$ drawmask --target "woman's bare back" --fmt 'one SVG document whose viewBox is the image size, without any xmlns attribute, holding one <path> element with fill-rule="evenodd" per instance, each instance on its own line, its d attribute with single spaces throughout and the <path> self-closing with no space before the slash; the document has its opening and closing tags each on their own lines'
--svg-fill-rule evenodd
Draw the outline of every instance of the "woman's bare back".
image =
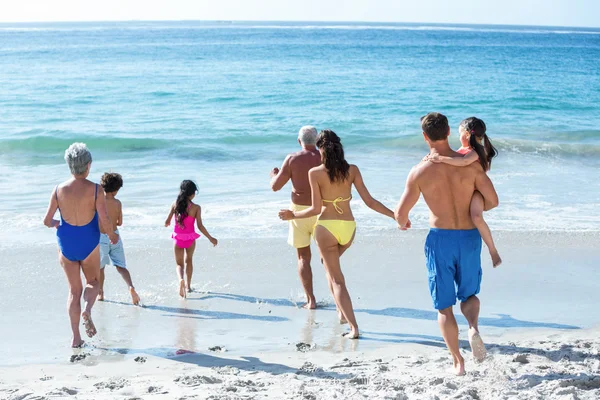
<svg viewBox="0 0 600 400">
<path fill-rule="evenodd" d="M 323 203 L 323 208 L 319 219 L 326 220 L 330 220 L 334 219 L 341 220 L 354 220 L 349 201 L 352 195 L 352 185 L 356 176 L 357 166 L 350 165 L 348 176 L 343 182 L 331 182 L 325 166 L 321 165 L 312 169 L 317 173 L 317 180 Z M 340 198 L 348 201 L 339 201 L 334 204 L 332 201 Z M 342 211 L 341 214 L 337 211 Z"/>
<path fill-rule="evenodd" d="M 94 217 L 96 210 L 96 184 L 86 179 L 72 179 L 60 184 L 57 188 L 57 194 L 58 204 L 62 218 L 69 224 L 75 226 L 83 226 L 89 224 Z"/>
</svg>

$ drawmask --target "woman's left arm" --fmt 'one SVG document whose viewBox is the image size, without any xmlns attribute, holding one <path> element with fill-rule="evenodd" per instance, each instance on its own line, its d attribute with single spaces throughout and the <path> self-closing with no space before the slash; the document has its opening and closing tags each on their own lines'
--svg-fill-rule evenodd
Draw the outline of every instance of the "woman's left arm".
<svg viewBox="0 0 600 400">
<path fill-rule="evenodd" d="M 58 202 L 56 198 L 57 194 L 57 187 L 52 191 L 51 197 L 45 217 L 43 222 L 46 227 L 51 228 L 56 228 L 60 225 L 60 221 L 54 219 L 54 216 L 58 208 Z"/>
<path fill-rule="evenodd" d="M 377 212 L 390 218 L 394 218 L 394 212 L 390 209 L 377 200 L 372 197 L 369 192 L 364 183 L 362 176 L 358 167 L 354 166 L 356 170 L 353 183 L 357 190 L 361 198 L 368 207 Z"/>
<path fill-rule="evenodd" d="M 298 219 L 309 218 L 320 214 L 322 209 L 322 198 L 318 182 L 317 175 L 318 171 L 311 169 L 309 172 L 309 181 L 311 189 L 311 199 L 312 203 L 310 207 L 304 210 L 296 212 L 289 210 L 280 210 L 279 215 L 280 219 L 285 220 Z"/>
</svg>

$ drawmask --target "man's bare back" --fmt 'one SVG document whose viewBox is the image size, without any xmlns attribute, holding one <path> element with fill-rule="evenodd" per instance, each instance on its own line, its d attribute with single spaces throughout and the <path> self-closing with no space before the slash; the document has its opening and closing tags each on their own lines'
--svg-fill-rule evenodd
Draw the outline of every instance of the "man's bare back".
<svg viewBox="0 0 600 400">
<path fill-rule="evenodd" d="M 287 156 L 282 166 L 281 170 L 276 169 L 276 175 L 272 184 L 273 190 L 280 190 L 290 178 L 292 182 L 292 187 L 291 198 L 293 203 L 298 205 L 311 206 L 311 190 L 308 177 L 308 171 L 312 168 L 321 165 L 321 157 L 319 151 L 316 149 L 305 149 Z"/>
<path fill-rule="evenodd" d="M 434 228 L 449 229 L 473 229 L 475 226 L 470 215 L 470 205 L 473 194 L 476 189 L 476 181 L 483 179 L 485 174 L 479 163 L 473 163 L 467 167 L 458 167 L 445 164 L 437 164 L 425 161 L 415 167 L 413 171 L 415 175 L 415 182 L 419 187 L 430 210 L 430 226 Z M 460 155 L 453 150 L 441 155 L 453 157 Z"/>
</svg>

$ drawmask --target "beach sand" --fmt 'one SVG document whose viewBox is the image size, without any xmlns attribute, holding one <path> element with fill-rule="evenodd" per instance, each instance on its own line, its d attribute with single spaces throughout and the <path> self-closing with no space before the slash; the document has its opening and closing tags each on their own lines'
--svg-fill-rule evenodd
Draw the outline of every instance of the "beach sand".
<svg viewBox="0 0 600 400">
<path fill-rule="evenodd" d="M 107 270 L 106 302 L 96 304 L 93 315 L 100 333 L 82 350 L 69 349 L 69 326 L 65 308 L 66 284 L 57 262 L 55 245 L 40 245 L 32 249 L 0 248 L 2 295 L 3 322 L 0 326 L 0 399 L 76 398 L 80 399 L 189 398 L 409 399 L 600 399 L 600 317 L 596 306 L 600 303 L 598 233 L 495 232 L 505 264 L 494 271 L 484 251 L 481 328 L 490 356 L 482 365 L 471 360 L 464 319 L 458 319 L 468 376 L 456 377 L 446 371 L 451 362 L 439 332 L 428 292 L 422 251 L 426 231 L 392 232 L 388 236 L 360 237 L 342 261 L 363 338 L 356 342 L 340 337 L 347 328 L 339 325 L 317 256 L 313 263 L 315 292 L 322 309 L 314 311 L 301 310 L 302 297 L 292 252 L 283 239 L 224 240 L 214 249 L 202 237 L 195 260 L 194 291 L 187 300 L 178 300 L 170 240 L 127 241 L 126 229 L 123 233 L 129 266 L 144 306 L 130 306 L 126 288 L 113 268 Z"/>
</svg>

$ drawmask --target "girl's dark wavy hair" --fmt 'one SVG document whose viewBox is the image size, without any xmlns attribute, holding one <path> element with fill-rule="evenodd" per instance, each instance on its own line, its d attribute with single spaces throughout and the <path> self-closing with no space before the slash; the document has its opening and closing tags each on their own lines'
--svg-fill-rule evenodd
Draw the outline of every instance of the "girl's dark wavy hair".
<svg viewBox="0 0 600 400">
<path fill-rule="evenodd" d="M 470 134 L 469 143 L 470 147 L 475 151 L 476 151 L 479 157 L 479 161 L 484 170 L 487 171 L 491 169 L 492 159 L 498 155 L 497 149 L 493 146 L 486 133 L 486 126 L 483 120 L 476 117 L 470 117 L 463 120 L 460 124 L 461 127 Z"/>
<path fill-rule="evenodd" d="M 196 193 L 197 189 L 196 185 L 193 181 L 189 180 L 183 180 L 180 186 L 180 191 L 177 198 L 175 205 L 175 212 L 177 221 L 179 225 L 183 226 L 183 221 L 188 215 L 188 201 L 189 197 Z"/>
<path fill-rule="evenodd" d="M 322 161 L 326 168 L 331 182 L 342 181 L 348 178 L 350 166 L 346 160 L 345 160 L 343 147 L 339 138 L 336 133 L 327 129 L 320 132 L 316 144 L 318 148 L 322 150 Z"/>
</svg>

